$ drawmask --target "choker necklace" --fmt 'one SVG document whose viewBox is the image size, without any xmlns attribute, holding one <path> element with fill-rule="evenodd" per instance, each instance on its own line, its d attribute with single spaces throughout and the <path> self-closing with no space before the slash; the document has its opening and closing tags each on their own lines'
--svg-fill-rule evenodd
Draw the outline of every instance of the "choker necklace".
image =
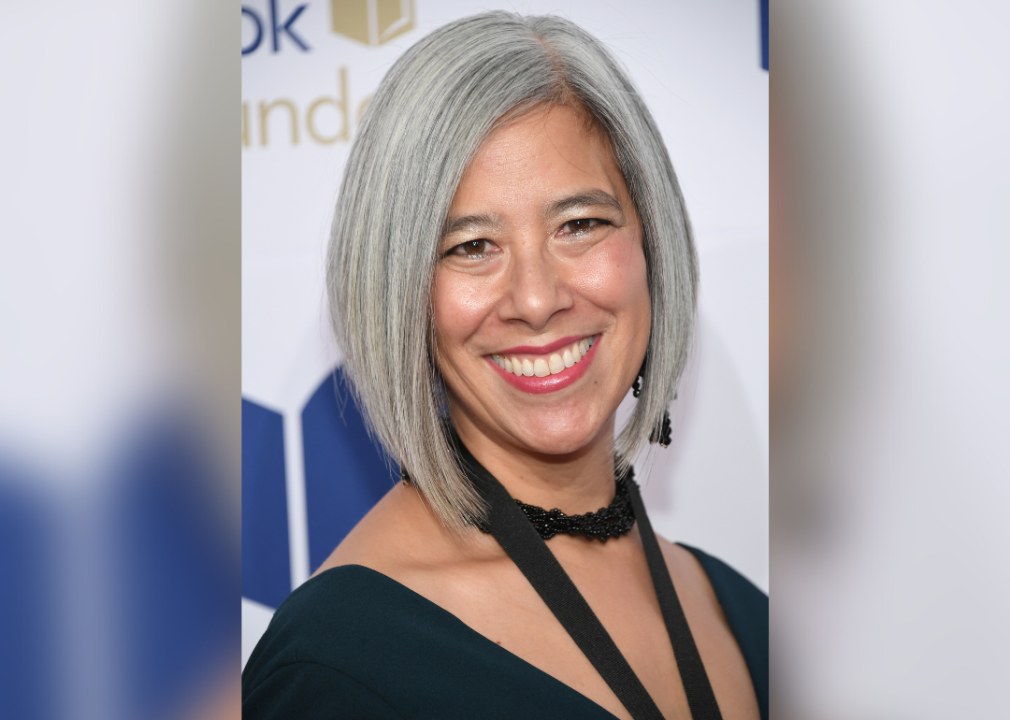
<svg viewBox="0 0 1010 720">
<path fill-rule="evenodd" d="M 515 499 L 515 502 L 535 528 L 542 539 L 547 540 L 558 534 L 581 535 L 604 542 L 611 538 L 621 537 L 629 532 L 635 523 L 635 515 L 629 494 L 628 483 L 633 481 L 633 471 L 629 468 L 628 472 L 616 480 L 616 494 L 609 506 L 601 508 L 597 511 L 576 515 L 568 515 L 556 508 L 549 511 L 537 506 L 527 504 Z M 490 527 L 479 526 L 483 532 L 490 533 Z"/>
</svg>

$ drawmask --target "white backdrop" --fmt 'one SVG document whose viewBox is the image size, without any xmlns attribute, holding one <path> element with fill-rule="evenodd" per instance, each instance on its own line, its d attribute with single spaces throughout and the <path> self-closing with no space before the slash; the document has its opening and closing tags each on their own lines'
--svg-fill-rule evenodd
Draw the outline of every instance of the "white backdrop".
<svg viewBox="0 0 1010 720">
<path fill-rule="evenodd" d="M 339 180 L 361 110 L 394 59 L 426 33 L 456 18 L 493 8 L 529 13 L 553 12 L 572 19 L 606 43 L 625 66 L 656 118 L 678 174 L 695 231 L 701 266 L 701 294 L 694 351 L 674 411 L 674 444 L 638 463 L 653 524 L 665 537 L 698 546 L 728 562 L 764 589 L 768 588 L 768 75 L 761 67 L 758 1 L 673 1 L 485 2 L 396 0 L 247 0 L 243 6 L 242 291 L 242 397 L 282 415 L 291 579 L 294 587 L 309 575 L 300 413 L 313 392 L 340 361 L 340 352 L 329 337 L 324 298 L 323 259 Z M 243 663 L 268 622 L 273 609 L 243 597 Z"/>
</svg>

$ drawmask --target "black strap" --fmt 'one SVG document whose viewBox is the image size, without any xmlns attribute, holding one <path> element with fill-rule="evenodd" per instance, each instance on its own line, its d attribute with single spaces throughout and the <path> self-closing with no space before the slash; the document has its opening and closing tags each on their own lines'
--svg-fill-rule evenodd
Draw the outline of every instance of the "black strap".
<svg viewBox="0 0 1010 720">
<path fill-rule="evenodd" d="M 456 442 L 467 473 L 489 506 L 488 529 L 524 575 L 635 720 L 664 720 L 661 712 L 604 627 L 534 527 L 507 491 L 460 443 Z M 693 720 L 721 720 L 719 709 L 654 534 L 645 512 L 637 486 L 630 475 L 623 480 L 628 483 L 649 567 L 685 689 Z"/>
<path fill-rule="evenodd" d="M 693 720 L 721 720 L 721 714 L 704 666 L 685 616 L 659 545 L 646 512 L 637 483 L 633 479 L 628 478 L 630 496 L 650 573 L 674 652 Z"/>
</svg>

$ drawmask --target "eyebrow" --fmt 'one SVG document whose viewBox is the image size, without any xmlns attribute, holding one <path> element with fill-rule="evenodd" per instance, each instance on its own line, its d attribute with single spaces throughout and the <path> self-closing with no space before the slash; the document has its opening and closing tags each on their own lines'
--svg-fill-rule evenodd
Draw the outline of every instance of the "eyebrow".
<svg viewBox="0 0 1010 720">
<path fill-rule="evenodd" d="M 487 230 L 494 230 L 499 229 L 502 225 L 501 219 L 496 216 L 485 214 L 476 214 L 453 218 L 451 217 L 447 218 L 442 234 L 443 237 L 459 232 L 467 231 L 472 233 Z"/>
<path fill-rule="evenodd" d="M 593 206 L 607 206 L 624 216 L 624 209 L 618 200 L 607 192 L 600 190 L 588 190 L 551 203 L 545 208 L 544 217 L 548 218 L 556 216 L 577 208 L 583 208 Z"/>
</svg>

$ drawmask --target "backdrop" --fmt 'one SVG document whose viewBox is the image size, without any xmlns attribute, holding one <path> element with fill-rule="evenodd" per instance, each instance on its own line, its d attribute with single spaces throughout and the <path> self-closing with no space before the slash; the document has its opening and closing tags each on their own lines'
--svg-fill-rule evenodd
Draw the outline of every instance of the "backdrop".
<svg viewBox="0 0 1010 720">
<path fill-rule="evenodd" d="M 471 2 L 437 0 L 248 0 L 242 7 L 242 532 L 243 664 L 281 601 L 310 575 L 393 482 L 352 403 L 338 403 L 341 354 L 329 334 L 324 291 L 324 252 L 342 170 L 361 115 L 383 75 L 403 51 L 431 30 L 464 15 L 497 8 L 526 13 L 552 12 L 570 18 L 606 43 L 629 72 L 657 121 L 679 177 L 695 231 L 701 267 L 701 289 L 695 345 L 673 411 L 674 441 L 669 449 L 648 451 L 635 463 L 654 525 L 667 538 L 698 546 L 730 563 L 762 588 L 768 590 L 768 121 L 767 8 L 756 0 L 634 2 Z"/>
</svg>

